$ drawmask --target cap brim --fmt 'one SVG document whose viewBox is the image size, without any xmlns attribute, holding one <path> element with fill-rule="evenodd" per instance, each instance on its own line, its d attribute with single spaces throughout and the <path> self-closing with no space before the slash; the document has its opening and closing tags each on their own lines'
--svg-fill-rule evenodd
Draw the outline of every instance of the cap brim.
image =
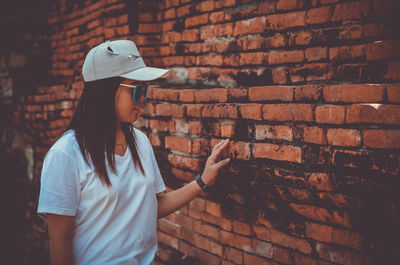
<svg viewBox="0 0 400 265">
<path fill-rule="evenodd" d="M 122 76 L 120 77 L 141 81 L 150 81 L 159 78 L 168 72 L 170 71 L 166 69 L 157 68 L 153 67 L 144 67 L 127 73 L 119 75 Z"/>
</svg>

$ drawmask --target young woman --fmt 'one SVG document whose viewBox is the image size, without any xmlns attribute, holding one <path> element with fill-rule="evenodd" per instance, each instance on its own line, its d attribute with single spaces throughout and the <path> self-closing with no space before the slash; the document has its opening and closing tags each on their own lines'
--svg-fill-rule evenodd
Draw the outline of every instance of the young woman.
<svg viewBox="0 0 400 265">
<path fill-rule="evenodd" d="M 224 140 L 217 144 L 208 158 L 203 173 L 194 180 L 181 188 L 167 193 L 149 140 L 142 132 L 132 127 L 131 123 L 137 119 L 140 113 L 147 89 L 145 81 L 156 79 L 165 74 L 167 70 L 145 66 L 134 43 L 127 40 L 118 40 L 101 44 L 93 48 L 86 57 L 83 67 L 85 86 L 78 105 L 67 131 L 60 137 L 47 153 L 43 164 L 38 212 L 47 215 L 51 264 L 132 264 L 136 265 L 153 264 L 157 246 L 156 224 L 158 218 L 168 215 L 185 205 L 198 195 L 203 188 L 215 182 L 220 168 L 229 163 L 229 158 L 217 161 L 221 151 L 228 145 L 228 141 Z"/>
</svg>

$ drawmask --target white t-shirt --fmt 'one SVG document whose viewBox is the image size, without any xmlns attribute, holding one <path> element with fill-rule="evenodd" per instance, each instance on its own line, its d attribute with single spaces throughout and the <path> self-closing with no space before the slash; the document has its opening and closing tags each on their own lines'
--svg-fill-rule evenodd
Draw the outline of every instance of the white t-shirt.
<svg viewBox="0 0 400 265">
<path fill-rule="evenodd" d="M 75 216 L 75 232 L 73 242 L 73 248 L 74 264 L 79 265 L 83 264 L 142 265 L 153 264 L 154 257 L 157 249 L 157 236 L 156 232 L 157 218 L 157 201 L 156 194 L 166 189 L 158 167 L 150 141 L 141 131 L 134 129 L 139 155 L 145 172 L 145 176 L 134 165 L 129 147 L 123 156 L 115 155 L 115 160 L 118 176 L 109 169 L 106 159 L 107 170 L 112 186 L 109 188 L 102 183 L 92 167 L 88 166 L 83 157 L 73 130 L 68 131 L 58 139 L 48 152 L 44 160 L 42 171 L 38 213 L 50 213 L 71 216 Z"/>
</svg>

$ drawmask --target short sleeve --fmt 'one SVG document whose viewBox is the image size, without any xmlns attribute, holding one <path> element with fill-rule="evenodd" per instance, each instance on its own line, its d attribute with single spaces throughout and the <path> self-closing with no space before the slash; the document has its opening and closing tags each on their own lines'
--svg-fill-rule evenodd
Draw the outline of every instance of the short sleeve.
<svg viewBox="0 0 400 265">
<path fill-rule="evenodd" d="M 40 214 L 49 213 L 72 216 L 75 216 L 78 205 L 80 193 L 79 182 L 79 170 L 75 161 L 71 156 L 60 150 L 50 150 L 46 155 L 44 160 L 42 169 L 39 200 L 37 212 Z"/>
<path fill-rule="evenodd" d="M 161 192 L 165 190 L 166 188 L 165 184 L 163 180 L 155 157 L 154 151 L 150 143 L 149 141 L 149 143 L 151 151 L 151 162 L 153 171 L 154 179 L 154 185 L 155 192 L 156 194 Z"/>
</svg>

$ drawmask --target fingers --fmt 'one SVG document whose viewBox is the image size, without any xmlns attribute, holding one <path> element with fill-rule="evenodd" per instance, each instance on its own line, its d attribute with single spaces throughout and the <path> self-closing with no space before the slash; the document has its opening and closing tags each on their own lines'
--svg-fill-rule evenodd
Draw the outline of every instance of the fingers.
<svg viewBox="0 0 400 265">
<path fill-rule="evenodd" d="M 222 140 L 215 145 L 213 149 L 214 150 L 218 148 L 223 144 L 225 143 L 223 142 L 225 142 L 229 139 L 224 139 L 226 140 Z"/>
<path fill-rule="evenodd" d="M 229 141 L 229 139 L 225 139 L 225 140 L 220 141 L 214 148 L 211 155 L 209 156 L 213 157 L 214 161 L 215 160 L 217 156 L 218 157 L 221 151 L 228 145 Z"/>
<path fill-rule="evenodd" d="M 230 158 L 225 158 L 227 159 L 222 160 L 215 164 L 217 165 L 215 165 L 218 169 L 218 170 L 223 167 L 227 165 L 230 161 Z"/>
</svg>

